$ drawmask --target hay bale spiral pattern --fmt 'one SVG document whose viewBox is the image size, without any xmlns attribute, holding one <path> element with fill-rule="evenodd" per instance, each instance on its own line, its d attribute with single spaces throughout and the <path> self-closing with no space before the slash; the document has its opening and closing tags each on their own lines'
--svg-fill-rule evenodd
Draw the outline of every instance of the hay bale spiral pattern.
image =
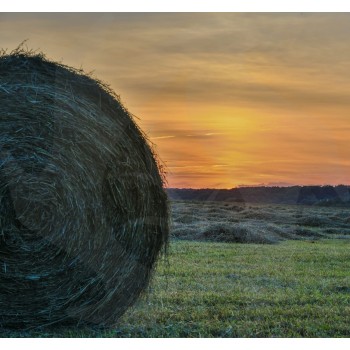
<svg viewBox="0 0 350 350">
<path fill-rule="evenodd" d="M 168 239 L 168 217 L 167 198 L 163 188 L 163 176 L 156 159 L 144 136 L 118 98 L 107 86 L 78 70 L 47 60 L 43 55 L 18 50 L 9 54 L 2 53 L 0 57 L 0 325 L 4 327 L 30 327 L 57 324 L 93 324 L 101 326 L 114 325 L 118 319 L 137 299 L 147 285 L 158 256 Z"/>
</svg>

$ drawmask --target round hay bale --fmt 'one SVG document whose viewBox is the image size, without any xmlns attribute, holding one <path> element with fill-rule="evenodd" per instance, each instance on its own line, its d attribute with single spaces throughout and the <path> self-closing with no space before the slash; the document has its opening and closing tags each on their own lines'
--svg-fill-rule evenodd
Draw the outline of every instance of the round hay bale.
<svg viewBox="0 0 350 350">
<path fill-rule="evenodd" d="M 111 326 L 137 299 L 147 286 L 157 258 L 168 240 L 168 212 L 167 197 L 163 188 L 163 175 L 156 159 L 144 136 L 118 98 L 107 86 L 78 70 L 48 60 L 42 55 L 18 49 L 8 54 L 2 52 L 0 59 L 0 326 L 22 328 L 58 324 Z"/>
</svg>

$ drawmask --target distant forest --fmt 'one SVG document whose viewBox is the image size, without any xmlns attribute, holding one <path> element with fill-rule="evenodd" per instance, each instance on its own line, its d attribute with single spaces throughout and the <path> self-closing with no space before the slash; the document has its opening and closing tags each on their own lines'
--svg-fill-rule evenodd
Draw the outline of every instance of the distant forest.
<svg viewBox="0 0 350 350">
<path fill-rule="evenodd" d="M 188 189 L 168 188 L 167 192 L 170 199 L 175 200 L 206 201 L 251 202 L 249 203 L 283 204 L 320 205 L 319 206 L 350 206 L 350 186 L 342 185 L 336 186 L 302 186 L 280 187 L 243 187 L 231 189 Z"/>
</svg>

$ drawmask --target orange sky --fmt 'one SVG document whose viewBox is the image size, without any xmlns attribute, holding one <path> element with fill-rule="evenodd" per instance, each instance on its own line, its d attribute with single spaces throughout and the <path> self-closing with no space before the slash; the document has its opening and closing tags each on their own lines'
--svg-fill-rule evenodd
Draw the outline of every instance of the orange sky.
<svg viewBox="0 0 350 350">
<path fill-rule="evenodd" d="M 29 48 L 42 49 L 50 58 L 89 71 L 94 70 L 94 76 L 110 84 L 154 144 L 159 156 L 167 166 L 169 187 L 202 187 L 231 188 L 239 185 L 276 184 L 350 184 L 350 47 L 348 43 L 350 32 L 350 14 L 277 14 L 189 14 L 0 14 L 1 47 L 11 49 L 27 38 Z"/>
</svg>

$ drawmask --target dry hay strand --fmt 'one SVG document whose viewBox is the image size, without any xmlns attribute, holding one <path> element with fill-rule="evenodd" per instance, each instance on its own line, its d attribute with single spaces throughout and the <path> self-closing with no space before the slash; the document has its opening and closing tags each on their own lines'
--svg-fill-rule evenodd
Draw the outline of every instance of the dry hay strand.
<svg viewBox="0 0 350 350">
<path fill-rule="evenodd" d="M 25 51 L 20 48 L 10 53 L 2 52 L 0 56 L 0 303 L 0 327 L 26 328 L 59 324 L 111 326 L 137 299 L 146 288 L 158 257 L 168 242 L 168 204 L 164 188 L 164 177 L 158 162 L 146 139 L 118 98 L 107 86 L 81 71 L 48 60 L 41 54 Z"/>
<path fill-rule="evenodd" d="M 257 224 L 251 223 L 238 223 L 216 222 L 211 224 L 205 229 L 201 233 L 199 237 L 201 239 L 207 241 L 230 243 L 245 243 L 268 244 L 278 243 L 281 239 L 279 235 L 280 231 L 278 227 L 272 224 L 265 224 L 261 223 Z"/>
</svg>

